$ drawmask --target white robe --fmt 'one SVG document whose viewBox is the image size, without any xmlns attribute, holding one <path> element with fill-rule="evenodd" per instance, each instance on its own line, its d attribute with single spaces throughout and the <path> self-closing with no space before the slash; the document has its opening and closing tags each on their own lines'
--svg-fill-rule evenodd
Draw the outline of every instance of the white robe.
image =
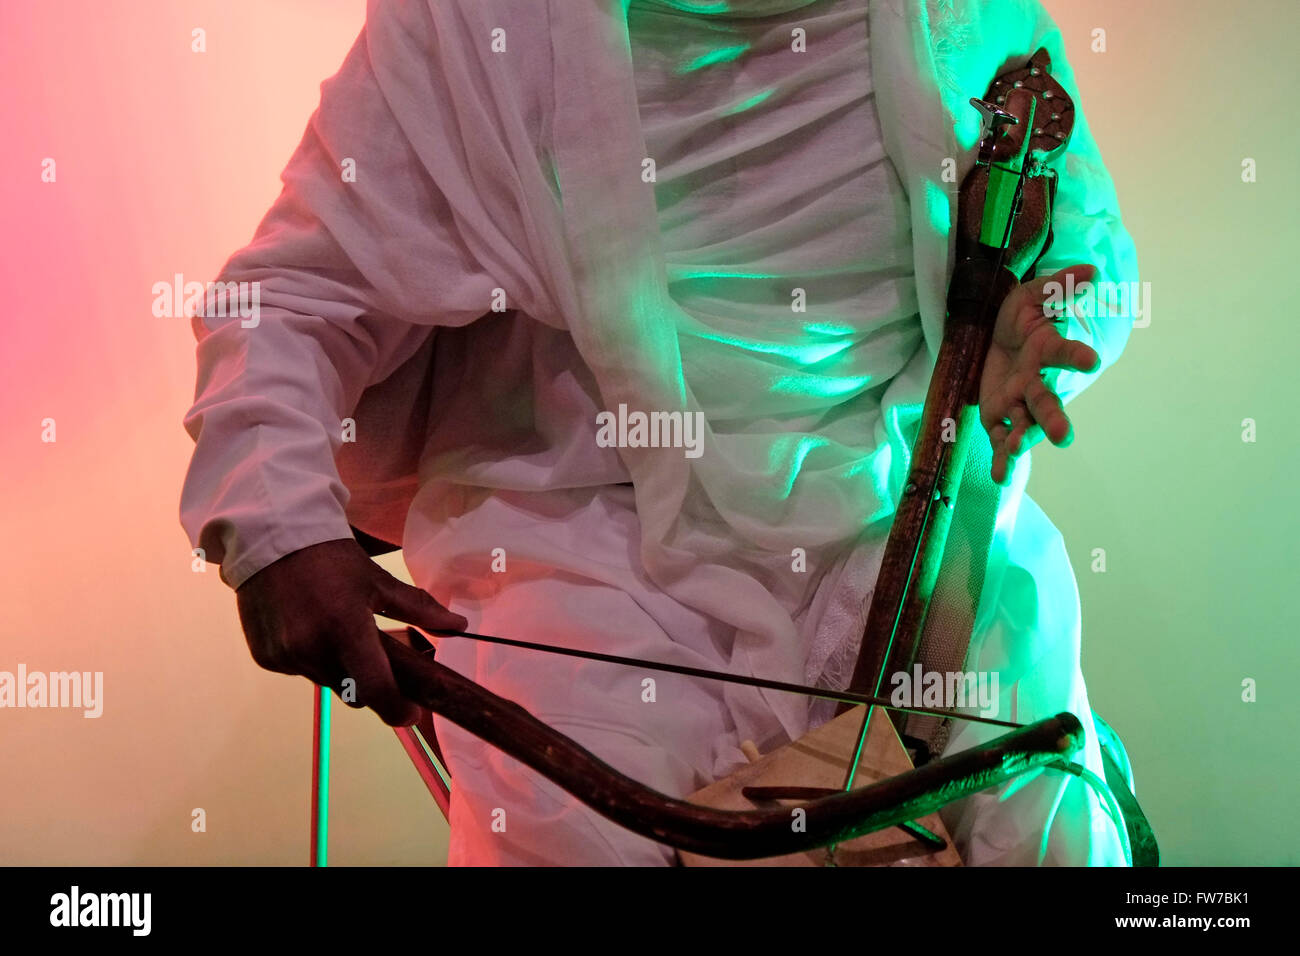
<svg viewBox="0 0 1300 956">
<path fill-rule="evenodd" d="M 286 552 L 362 529 L 404 544 L 415 579 L 476 620 L 518 604 L 501 629 L 533 627 L 526 615 L 571 600 L 549 593 L 579 565 L 656 619 L 679 622 L 660 636 L 729 669 L 787 680 L 814 679 L 861 626 L 941 331 L 956 190 L 943 161 L 956 160 L 955 181 L 970 167 L 978 122 L 968 104 L 1005 65 L 1047 45 L 1064 86 L 1075 93 L 1058 34 L 1036 3 L 876 2 L 870 8 L 870 72 L 884 145 L 909 199 L 912 283 L 922 342 L 898 369 L 884 360 L 841 403 L 855 414 L 801 416 L 779 402 L 793 370 L 773 364 L 759 382 L 751 348 L 700 347 L 700 316 L 679 304 L 652 187 L 641 178 L 646 149 L 621 3 L 607 1 L 372 3 L 366 31 L 333 81 L 284 177 L 286 187 L 250 245 L 227 262 L 221 280 L 261 283 L 258 326 L 217 318 L 199 319 L 199 395 L 186 423 L 198 443 L 181 507 L 184 524 L 233 587 Z M 1030 464 L 1026 455 L 1004 500 L 972 647 L 972 669 L 1000 670 L 1005 714 L 1026 721 L 1071 708 L 1088 730 L 1087 766 L 1101 770 L 1078 663 L 1079 603 L 1060 537 L 1023 492 Z M 972 862 L 1075 862 L 1115 860 L 1115 840 L 1086 786 L 1041 775 L 949 816 Z M 1089 260 L 1111 281 L 1133 280 L 1136 262 L 1107 176 L 1081 110 L 1058 192 L 1054 244 L 1042 270 Z M 601 448 L 593 441 L 595 412 L 625 404 L 634 409 L 702 411 L 708 424 L 699 459 L 672 449 Z M 807 704 L 784 695 L 727 690 L 719 725 L 729 739 L 798 737 L 810 724 Z M 1131 319 L 1070 327 L 1111 365 L 1124 345 Z M 604 514 L 611 529 L 628 509 L 636 526 L 596 547 L 589 519 Z M 802 0 L 765 0 L 736 7 L 757 14 L 787 13 Z M 723 745 L 692 773 L 706 778 L 736 756 Z M 506 549 L 509 579 L 490 572 L 492 548 Z M 1097 374 L 1060 377 L 1068 400 Z M 793 548 L 808 552 L 808 572 L 790 573 Z M 982 735 L 968 727 L 949 741 L 953 749 Z M 343 443 L 345 418 L 356 419 L 356 443 Z M 476 651 L 448 650 L 469 671 Z M 632 623 L 625 614 L 599 623 L 610 631 Z M 340 177 L 344 160 L 356 160 L 356 182 Z M 601 640 L 602 627 L 574 635 L 572 641 Z"/>
</svg>

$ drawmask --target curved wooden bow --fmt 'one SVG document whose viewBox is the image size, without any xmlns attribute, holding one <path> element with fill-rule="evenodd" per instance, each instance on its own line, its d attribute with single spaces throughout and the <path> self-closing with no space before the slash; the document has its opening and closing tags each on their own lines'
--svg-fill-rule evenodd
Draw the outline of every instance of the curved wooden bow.
<svg viewBox="0 0 1300 956">
<path fill-rule="evenodd" d="M 1067 713 L 1020 728 L 996 740 L 891 779 L 850 792 L 837 793 L 797 805 L 744 811 L 716 810 L 660 793 L 620 773 L 565 735 L 543 723 L 519 705 L 501 697 L 384 633 L 383 638 L 400 691 L 408 698 L 444 717 L 549 779 L 609 819 L 635 833 L 678 849 L 724 859 L 753 859 L 805 851 L 913 820 L 960 798 L 998 784 L 1028 770 L 1054 763 L 1080 749 L 1084 732 L 1078 719 Z M 800 809 L 799 826 L 791 825 Z"/>
</svg>

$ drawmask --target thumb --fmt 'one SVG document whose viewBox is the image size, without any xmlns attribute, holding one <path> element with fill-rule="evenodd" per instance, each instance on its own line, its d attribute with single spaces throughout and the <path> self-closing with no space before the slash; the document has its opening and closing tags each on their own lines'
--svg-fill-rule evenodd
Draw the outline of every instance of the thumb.
<svg viewBox="0 0 1300 956">
<path fill-rule="evenodd" d="M 429 631 L 450 630 L 465 630 L 468 626 L 468 619 L 449 610 L 433 598 L 428 592 L 389 576 L 380 586 L 380 602 L 383 607 L 375 609 L 377 613 Z"/>
<path fill-rule="evenodd" d="M 1066 304 L 1067 295 L 1071 301 L 1080 297 L 1084 292 L 1088 284 L 1095 280 L 1098 270 L 1094 265 L 1082 263 L 1065 267 L 1048 276 L 1039 276 L 1018 287 L 1016 291 L 1022 290 L 1026 301 L 1033 303 L 1044 302 L 1050 299 L 1058 306 Z"/>
</svg>

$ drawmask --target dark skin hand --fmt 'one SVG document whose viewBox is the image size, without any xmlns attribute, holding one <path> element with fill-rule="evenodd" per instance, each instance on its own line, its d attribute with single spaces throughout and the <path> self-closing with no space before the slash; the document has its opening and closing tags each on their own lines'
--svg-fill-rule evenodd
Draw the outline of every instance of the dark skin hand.
<svg viewBox="0 0 1300 956">
<path fill-rule="evenodd" d="M 430 631 L 467 628 L 469 621 L 443 607 L 427 592 L 404 583 L 374 563 L 353 538 L 318 543 L 285 556 L 249 578 L 236 591 L 240 619 L 253 659 L 263 668 L 285 674 L 306 676 L 317 684 L 342 692 L 344 679 L 355 680 L 353 700 L 344 700 L 352 707 L 371 707 L 390 726 L 411 726 L 421 717 L 421 708 L 403 697 L 398 689 L 373 616 L 380 613 Z"/>
</svg>

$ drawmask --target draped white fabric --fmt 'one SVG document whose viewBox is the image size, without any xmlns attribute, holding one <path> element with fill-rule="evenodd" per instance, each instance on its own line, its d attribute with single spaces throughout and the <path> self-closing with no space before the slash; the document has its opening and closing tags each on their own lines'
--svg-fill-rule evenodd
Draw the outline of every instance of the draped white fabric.
<svg viewBox="0 0 1300 956">
<path fill-rule="evenodd" d="M 667 638 L 734 670 L 799 681 L 843 672 L 861 625 L 941 332 L 957 183 L 970 166 L 978 120 L 967 103 L 1010 61 L 1047 45 L 1067 90 L 1074 87 L 1058 34 L 1037 3 L 885 0 L 862 2 L 653 0 L 626 9 L 621 0 L 371 2 L 367 27 L 323 98 L 284 176 L 285 188 L 250 245 L 229 260 L 220 279 L 261 283 L 260 323 L 199 319 L 199 392 L 186 423 L 197 443 L 181 506 L 184 525 L 233 587 L 290 550 L 348 535 L 348 523 L 405 545 L 415 579 L 471 616 L 508 583 L 488 572 L 492 548 L 504 548 L 513 574 L 561 577 L 591 562 L 571 533 L 546 534 L 541 518 L 588 528 L 573 515 L 634 510 L 638 535 L 591 549 L 612 557 L 636 540 L 621 567 L 590 572 L 713 623 L 704 632 Z M 1078 601 L 1065 552 L 1015 530 L 1030 462 L 1025 456 L 1004 499 L 971 660 L 979 660 L 989 634 L 1020 634 L 1002 683 L 1020 720 L 1087 703 L 1078 674 Z M 1063 170 L 1052 251 L 1043 268 L 1090 260 L 1111 280 L 1135 278 L 1134 255 L 1096 146 L 1081 115 Z M 603 448 L 595 441 L 597 412 L 616 408 L 701 413 L 706 426 L 698 459 L 677 448 Z M 801 734 L 810 722 L 806 703 L 784 695 L 728 691 L 740 732 Z M 1128 322 L 1071 329 L 1113 363 L 1126 342 Z M 1066 650 L 1040 696 L 1025 645 Z M 1023 570 L 1038 587 L 1006 607 L 1002 585 L 1008 568 Z M 1067 399 L 1100 374 L 1062 376 Z M 791 51 L 791 25 L 806 29 L 809 53 Z M 356 420 L 356 443 L 342 442 L 344 418 Z M 344 159 L 356 161 L 355 183 L 339 176 Z M 792 309 L 796 287 L 806 291 L 806 312 Z"/>
</svg>

